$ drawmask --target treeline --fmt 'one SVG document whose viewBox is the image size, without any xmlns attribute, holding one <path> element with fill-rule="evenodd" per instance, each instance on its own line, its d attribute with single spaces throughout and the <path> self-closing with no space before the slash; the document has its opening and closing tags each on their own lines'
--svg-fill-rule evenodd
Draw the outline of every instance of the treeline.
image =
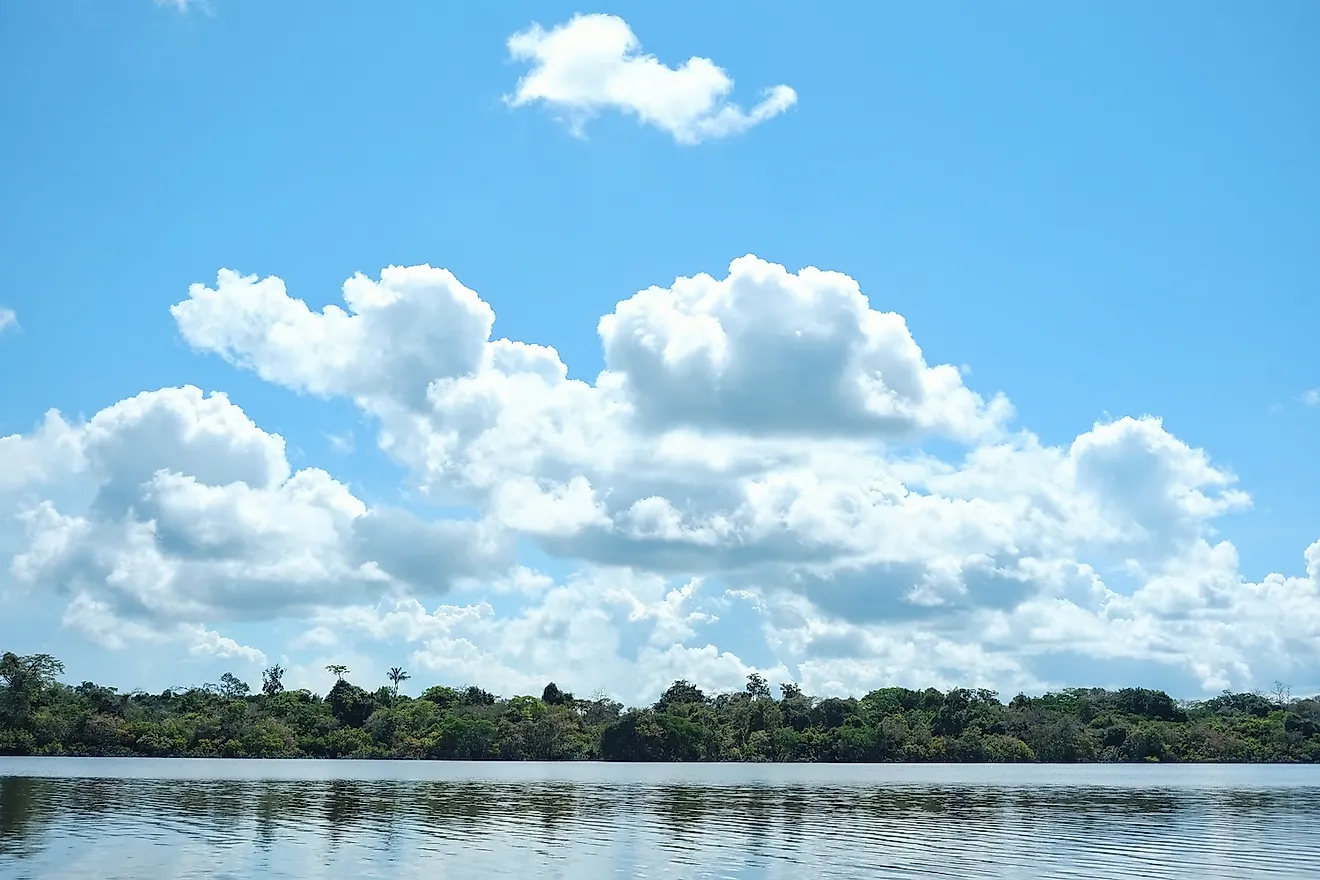
<svg viewBox="0 0 1320 880">
<path fill-rule="evenodd" d="M 710 695 L 687 681 L 675 681 L 653 706 L 629 709 L 608 698 L 581 699 L 548 683 L 540 696 L 499 697 L 479 687 L 430 686 L 416 699 L 398 692 L 408 673 L 395 667 L 386 675 L 392 684 L 369 691 L 347 681 L 347 667 L 328 667 L 338 680 L 324 697 L 305 690 L 285 690 L 279 665 L 266 670 L 259 692 L 229 673 L 216 684 L 153 693 L 123 692 L 87 681 L 73 687 L 58 681 L 63 665 L 49 654 L 0 657 L 0 754 L 219 757 L 313 757 L 510 760 L 890 762 L 1320 762 L 1320 697 L 1293 700 L 1286 692 L 1225 694 L 1205 701 L 1181 702 L 1158 690 L 1070 689 L 1037 697 L 1019 695 L 1004 704 L 992 690 L 882 688 L 857 698 L 814 698 L 792 684 L 780 684 L 778 699 L 762 676 L 751 675 L 743 691 Z"/>
</svg>

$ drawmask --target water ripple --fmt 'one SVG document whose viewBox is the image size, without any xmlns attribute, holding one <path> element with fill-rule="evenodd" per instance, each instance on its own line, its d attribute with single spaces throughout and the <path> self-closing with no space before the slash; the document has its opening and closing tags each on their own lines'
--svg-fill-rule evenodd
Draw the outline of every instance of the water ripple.
<svg viewBox="0 0 1320 880">
<path fill-rule="evenodd" d="M 705 878 L 1075 878 L 1282 878 L 1320 877 L 1320 843 L 1311 832 L 1320 816 L 1320 774 L 1306 767 L 1284 774 L 1267 767 L 1208 772 L 1195 768 L 1165 768 L 1137 775 L 1119 768 L 1051 769 L 903 768 L 705 768 L 666 767 L 383 764 L 343 768 L 302 761 L 299 766 L 237 767 L 227 762 L 139 761 L 126 764 L 0 762 L 0 876 L 28 878 L 294 878 L 386 877 Z"/>
</svg>

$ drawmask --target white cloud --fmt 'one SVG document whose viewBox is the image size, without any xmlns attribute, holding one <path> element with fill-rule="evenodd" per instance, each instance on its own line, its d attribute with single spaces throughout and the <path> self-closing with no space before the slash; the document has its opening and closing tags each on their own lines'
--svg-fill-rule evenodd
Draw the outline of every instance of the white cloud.
<svg viewBox="0 0 1320 880">
<path fill-rule="evenodd" d="M 353 452 L 355 448 L 355 439 L 352 431 L 348 431 L 341 434 L 329 433 L 325 435 L 330 447 L 335 451 L 342 454 L 349 454 Z"/>
<path fill-rule="evenodd" d="M 6 330 L 18 326 L 16 313 L 12 310 L 4 307 L 0 307 L 0 334 Z"/>
<path fill-rule="evenodd" d="M 1315 406 L 1320 405 L 1320 388 L 1306 390 L 1302 396 L 1303 403 L 1308 406 Z"/>
<path fill-rule="evenodd" d="M 267 656 L 258 649 L 240 644 L 234 640 L 198 624 L 179 624 L 168 627 L 152 626 L 119 617 L 110 606 L 81 592 L 68 605 L 63 619 L 66 626 L 80 633 L 93 642 L 112 650 L 120 650 L 131 644 L 184 644 L 190 654 L 211 656 L 222 659 L 239 659 L 259 667 L 266 664 Z"/>
<path fill-rule="evenodd" d="M 521 610 L 504 614 L 484 605 L 442 607 L 443 626 L 414 605 L 403 623 L 358 625 L 372 637 L 416 642 L 415 661 L 438 673 L 525 689 L 551 672 L 577 687 L 595 687 L 605 667 L 624 670 L 609 681 L 654 684 L 675 670 L 708 684 L 731 681 L 758 664 L 830 691 L 885 682 L 1042 686 L 1133 662 L 1191 688 L 1247 686 L 1318 660 L 1316 577 L 1243 580 L 1231 545 L 1214 537 L 1217 518 L 1251 505 L 1233 475 L 1149 417 L 1106 420 L 1057 447 L 1012 427 L 1008 400 L 973 392 L 953 366 L 928 364 L 901 316 L 876 309 L 848 276 L 808 269 L 795 273 L 750 256 L 734 261 L 723 280 L 701 275 L 630 296 L 599 322 L 607 369 L 591 381 L 571 380 L 555 349 L 489 337 L 494 313 L 450 275 L 429 267 L 391 268 L 376 282 L 357 276 L 344 289 L 349 310 L 308 311 L 278 281 L 223 273 L 216 290 L 196 286 L 174 310 L 186 339 L 291 388 L 352 398 L 379 425 L 381 446 L 409 469 L 413 481 L 439 502 L 473 504 L 489 524 L 521 534 L 553 557 L 580 561 L 624 586 L 604 588 L 595 574 L 531 591 Z M 693 575 L 709 586 L 685 600 L 689 616 L 636 642 L 636 602 L 649 609 Z M 963 451 L 945 459 L 910 450 L 928 436 L 960 444 Z M 420 342 L 390 347 L 394 327 Z"/>
<path fill-rule="evenodd" d="M 0 444 L 19 464 L 9 486 L 15 518 L 25 538 L 8 567 L 16 585 L 30 592 L 72 596 L 65 623 L 110 648 L 162 634 L 209 655 L 255 658 L 254 650 L 215 635 L 204 623 L 217 620 L 269 620 L 388 595 L 401 589 L 431 595 L 445 590 L 458 578 L 503 571 L 510 562 L 498 535 L 479 523 L 423 522 L 401 511 L 368 507 L 328 473 L 311 467 L 293 473 L 285 457 L 283 438 L 262 431 L 225 396 L 187 387 L 143 393 L 100 411 L 83 425 L 73 426 L 52 412 L 32 435 L 0 438 Z M 84 501 L 68 513 L 42 494 L 52 491 Z"/>
<path fill-rule="evenodd" d="M 253 369 L 263 378 L 320 396 L 345 395 L 365 400 L 388 399 L 420 404 L 432 379 L 469 373 L 478 366 L 495 317 L 491 308 L 444 269 L 387 267 L 378 283 L 358 274 L 344 283 L 343 292 L 348 311 L 333 305 L 314 313 L 303 301 L 289 298 L 281 278 L 248 276 L 221 269 L 214 289 L 196 283 L 190 287 L 189 298 L 170 309 L 186 339 L 196 348 L 217 351 L 233 363 Z"/>
<path fill-rule="evenodd" d="M 443 505 L 462 505 L 472 518 L 457 520 L 368 505 L 322 469 L 289 467 L 283 439 L 260 429 L 225 395 L 167 388 L 118 402 L 77 425 L 52 412 L 30 433 L 0 439 L 0 498 L 14 527 L 0 532 L 17 586 L 67 603 L 66 625 L 101 645 L 146 644 L 256 662 L 258 651 L 219 634 L 231 622 L 304 618 L 306 629 L 285 645 L 308 684 L 321 680 L 309 651 L 369 665 L 372 657 L 404 658 L 434 680 L 477 683 L 506 693 L 537 692 L 548 678 L 585 694 L 601 686 L 628 700 L 650 699 L 674 677 L 733 688 L 752 670 L 829 694 L 893 683 L 1035 688 L 1082 683 L 1142 683 L 1188 693 L 1285 681 L 1320 688 L 1320 541 L 1304 553 L 1305 574 L 1247 579 L 1217 524 L 1251 504 L 1233 474 L 1150 416 L 1107 419 L 1054 446 L 1013 425 L 1009 401 L 968 387 L 965 370 L 929 363 L 901 316 L 886 311 L 847 276 L 810 269 L 794 272 L 750 256 L 733 261 L 725 278 L 697 275 L 626 297 L 598 325 L 606 369 L 590 381 L 574 379 L 554 348 L 491 337 L 494 311 L 444 269 L 390 267 L 375 281 L 359 275 L 344 284 L 345 307 L 311 311 L 276 279 L 220 272 L 214 289 L 196 284 L 172 311 L 188 343 L 299 392 L 354 400 L 414 488 Z M 531 553 L 514 565 L 513 540 Z"/>
<path fill-rule="evenodd" d="M 691 144 L 739 133 L 786 111 L 797 102 L 796 92 L 784 84 L 767 89 L 762 100 L 748 111 L 726 100 L 735 85 L 727 73 L 708 58 L 694 57 L 672 69 L 653 56 L 640 53 L 640 42 L 623 19 L 606 14 L 575 15 L 571 20 L 547 31 L 538 24 L 509 38 L 508 47 L 512 59 L 529 63 L 532 68 L 518 83 L 508 102 L 514 107 L 540 102 L 563 114 L 575 133 L 580 134 L 586 121 L 603 110 L 612 109 L 636 115 L 640 121 L 668 132 L 680 144 Z"/>
</svg>

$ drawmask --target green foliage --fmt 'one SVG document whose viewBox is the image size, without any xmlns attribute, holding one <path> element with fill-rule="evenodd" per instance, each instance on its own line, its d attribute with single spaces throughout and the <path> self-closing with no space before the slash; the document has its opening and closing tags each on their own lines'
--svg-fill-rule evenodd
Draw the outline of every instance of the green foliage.
<svg viewBox="0 0 1320 880">
<path fill-rule="evenodd" d="M 370 692 L 344 679 L 346 667 L 330 667 L 337 680 L 324 697 L 302 690 L 285 690 L 279 665 L 265 671 L 260 694 L 229 672 L 217 684 L 152 694 L 120 691 L 87 681 L 72 687 L 58 682 L 64 666 L 50 655 L 6 655 L 0 656 L 0 754 L 49 755 L 282 757 L 530 760 L 858 762 L 1320 762 L 1320 699 L 1228 693 L 1199 703 L 1179 703 L 1164 692 L 1146 689 L 1073 689 L 1031 697 L 1020 694 L 1005 705 L 992 690 L 883 688 L 855 698 L 813 698 L 791 683 L 780 686 L 781 698 L 775 700 L 765 679 L 753 674 L 742 690 L 710 696 L 688 681 L 675 681 L 652 707 L 628 710 L 605 695 L 580 700 L 551 682 L 539 696 L 499 697 L 479 687 L 430 686 L 415 700 L 397 692 L 409 674 L 396 667 L 385 676 L 392 683 Z"/>
</svg>

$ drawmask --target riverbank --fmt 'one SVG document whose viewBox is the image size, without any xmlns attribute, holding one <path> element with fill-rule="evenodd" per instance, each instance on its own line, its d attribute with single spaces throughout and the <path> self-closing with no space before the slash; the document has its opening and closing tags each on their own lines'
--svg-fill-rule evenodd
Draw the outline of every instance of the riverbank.
<svg viewBox="0 0 1320 880">
<path fill-rule="evenodd" d="M 267 671 L 260 694 L 231 674 L 215 684 L 157 693 L 129 692 L 87 682 L 72 687 L 56 680 L 63 667 L 53 657 L 4 655 L 0 665 L 0 755 L 270 758 L 293 757 L 385 759 L 695 762 L 1033 763 L 1144 762 L 1320 763 L 1320 700 L 1230 693 L 1205 701 L 1177 701 L 1162 691 L 1143 689 L 1073 689 L 1033 697 L 1020 694 L 1005 703 L 991 690 L 883 688 L 856 698 L 814 698 L 792 684 L 780 685 L 777 698 L 766 681 L 753 674 L 742 691 L 710 695 L 686 681 L 675 682 L 650 706 L 627 709 L 609 698 L 579 699 L 549 683 L 540 696 L 499 697 L 481 688 L 432 686 L 413 698 L 399 692 L 398 684 L 409 677 L 400 669 L 393 684 L 369 691 L 347 681 L 345 667 L 330 668 L 339 678 L 324 696 L 305 690 L 284 690 L 279 666 Z"/>
</svg>

